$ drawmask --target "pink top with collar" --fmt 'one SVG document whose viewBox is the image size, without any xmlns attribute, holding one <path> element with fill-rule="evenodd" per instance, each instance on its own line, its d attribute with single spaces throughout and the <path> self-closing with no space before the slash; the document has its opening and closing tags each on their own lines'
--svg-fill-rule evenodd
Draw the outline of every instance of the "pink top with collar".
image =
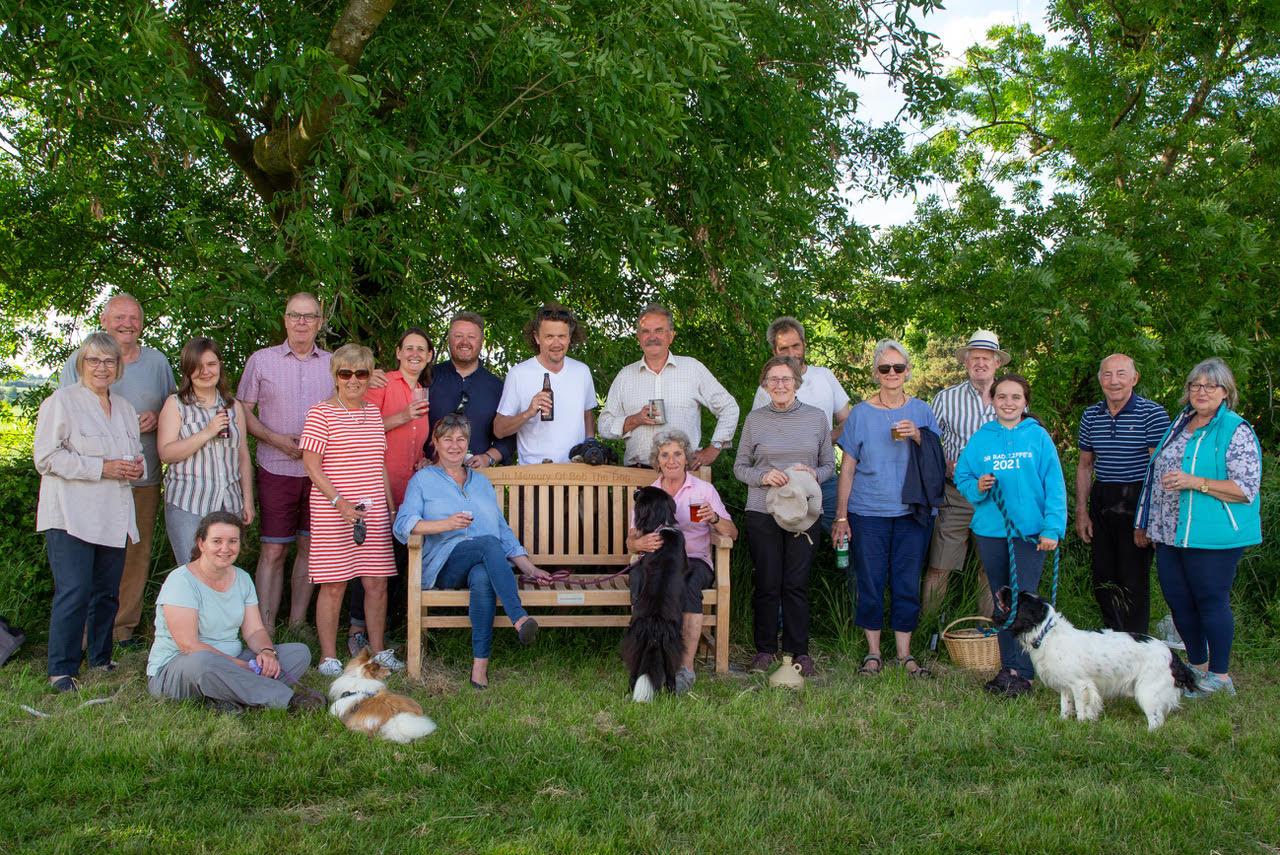
<svg viewBox="0 0 1280 855">
<path fill-rule="evenodd" d="M 711 525 L 709 521 L 691 522 L 690 517 L 690 506 L 710 502 L 717 515 L 728 519 L 729 514 L 713 485 L 686 472 L 685 482 L 673 497 L 676 507 L 676 516 L 677 526 L 685 536 L 687 556 L 692 559 L 697 558 L 714 567 L 710 546 Z M 651 486 L 662 488 L 662 480 L 660 476 Z"/>
</svg>

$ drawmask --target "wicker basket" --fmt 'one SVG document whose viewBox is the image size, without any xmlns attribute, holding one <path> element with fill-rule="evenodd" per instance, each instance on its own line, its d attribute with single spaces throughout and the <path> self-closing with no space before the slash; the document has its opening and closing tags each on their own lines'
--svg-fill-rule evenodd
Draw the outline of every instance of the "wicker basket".
<svg viewBox="0 0 1280 855">
<path fill-rule="evenodd" d="M 963 669 L 984 672 L 997 671 L 1000 666 L 1000 653 L 996 636 L 984 634 L 983 629 L 978 627 L 970 627 L 952 630 L 957 624 L 968 621 L 984 621 L 988 624 L 994 623 L 991 619 L 981 616 L 971 616 L 952 621 L 941 634 L 948 652 L 953 662 Z"/>
</svg>

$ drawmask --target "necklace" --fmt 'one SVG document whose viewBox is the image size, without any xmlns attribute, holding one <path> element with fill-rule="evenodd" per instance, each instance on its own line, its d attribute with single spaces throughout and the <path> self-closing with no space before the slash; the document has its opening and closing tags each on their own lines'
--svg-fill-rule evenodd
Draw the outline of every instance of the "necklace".
<svg viewBox="0 0 1280 855">
<path fill-rule="evenodd" d="M 904 395 L 902 402 L 895 406 L 891 406 L 882 398 L 882 392 L 878 391 L 876 397 L 879 402 L 881 407 L 886 410 L 897 409 L 902 407 L 906 404 L 908 397 Z"/>
<path fill-rule="evenodd" d="M 358 420 L 352 410 L 345 405 L 340 396 L 335 395 L 335 399 L 348 415 L 348 417 L 352 422 L 361 424 L 365 423 L 367 405 L 362 400 Z"/>
</svg>

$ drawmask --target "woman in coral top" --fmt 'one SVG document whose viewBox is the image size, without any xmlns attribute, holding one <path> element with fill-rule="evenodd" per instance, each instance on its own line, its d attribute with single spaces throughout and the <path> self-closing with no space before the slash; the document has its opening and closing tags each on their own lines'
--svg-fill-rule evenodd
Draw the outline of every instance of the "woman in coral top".
<svg viewBox="0 0 1280 855">
<path fill-rule="evenodd" d="M 409 479 L 426 463 L 424 448 L 429 440 L 428 399 L 435 353 L 431 337 L 419 327 L 410 327 L 401 336 L 396 347 L 397 367 L 385 373 L 385 386 L 369 389 L 364 396 L 365 401 L 380 411 L 386 434 L 386 466 L 396 507 L 402 504 Z M 405 619 L 407 546 L 393 540 L 396 576 L 389 580 L 386 629 L 396 627 Z M 349 612 L 348 650 L 353 657 L 368 643 L 365 615 L 363 587 L 357 586 L 352 591 Z"/>
</svg>

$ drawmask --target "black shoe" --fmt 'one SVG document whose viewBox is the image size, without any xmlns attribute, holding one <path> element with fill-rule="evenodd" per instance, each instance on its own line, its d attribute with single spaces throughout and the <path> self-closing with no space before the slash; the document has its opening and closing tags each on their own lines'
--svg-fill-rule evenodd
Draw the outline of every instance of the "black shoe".
<svg viewBox="0 0 1280 855">
<path fill-rule="evenodd" d="M 307 713 L 322 709 L 324 706 L 323 699 L 299 687 L 292 695 L 287 708 L 290 713 Z"/>
<path fill-rule="evenodd" d="M 1033 685 L 1031 681 L 1020 676 L 1014 675 L 1011 678 L 1003 694 L 1007 698 L 1016 698 L 1033 692 Z"/>
<path fill-rule="evenodd" d="M 991 680 L 984 684 L 984 689 L 991 694 L 1002 696 L 1006 694 L 1011 681 L 1016 679 L 1010 668 L 1002 668 Z"/>
<path fill-rule="evenodd" d="M 243 714 L 245 707 L 237 702 L 229 700 L 208 697 L 204 697 L 203 702 L 205 709 L 216 715 L 226 715 L 237 716 Z"/>
<path fill-rule="evenodd" d="M 536 621 L 530 617 L 523 623 L 518 631 L 518 637 L 521 643 L 526 646 L 531 645 L 537 637 L 538 629 L 538 625 Z"/>
<path fill-rule="evenodd" d="M 50 682 L 50 690 L 59 693 L 69 693 L 73 694 L 78 693 L 80 686 L 79 681 L 74 677 L 67 675 L 63 675 Z"/>
<path fill-rule="evenodd" d="M 118 651 L 128 651 L 143 648 L 143 641 L 135 636 L 115 642 L 115 649 Z"/>
</svg>

